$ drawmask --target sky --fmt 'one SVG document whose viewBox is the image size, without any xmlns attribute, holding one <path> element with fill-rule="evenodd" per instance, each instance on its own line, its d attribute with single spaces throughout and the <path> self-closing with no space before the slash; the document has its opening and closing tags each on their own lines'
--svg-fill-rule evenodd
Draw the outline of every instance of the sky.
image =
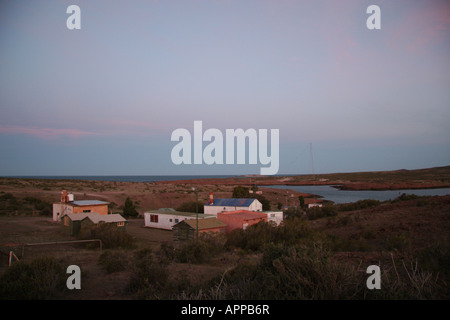
<svg viewBox="0 0 450 320">
<path fill-rule="evenodd" d="M 414 169 L 450 165 L 450 2 L 437 0 L 423 1 L 404 0 L 288 1 L 247 0 L 111 1 L 95 0 L 45 1 L 7 0 L 0 3 L 0 176 L 59 175 L 188 175 L 259 174 L 262 164 L 174 164 L 170 153 L 177 143 L 171 140 L 171 133 L 180 127 L 194 133 L 194 121 L 202 121 L 203 129 L 216 128 L 225 134 L 226 129 L 279 129 L 279 174 L 299 174 Z M 371 14 L 365 11 L 371 5 L 379 5 L 381 29 L 370 30 L 366 23 Z M 66 22 L 72 15 L 65 10 L 71 5 L 80 6 L 80 29 L 69 29 Z"/>
</svg>

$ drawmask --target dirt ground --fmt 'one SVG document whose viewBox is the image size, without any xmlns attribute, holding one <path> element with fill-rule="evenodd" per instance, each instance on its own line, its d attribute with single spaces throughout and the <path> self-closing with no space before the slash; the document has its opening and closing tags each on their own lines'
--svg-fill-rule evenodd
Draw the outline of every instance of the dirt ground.
<svg viewBox="0 0 450 320">
<path fill-rule="evenodd" d="M 391 239 L 393 243 L 406 240 L 408 245 L 416 249 L 450 239 L 450 196 L 443 197 L 431 197 L 384 204 L 371 208 L 339 213 L 337 217 L 328 217 L 308 222 L 313 228 L 336 237 L 360 244 L 365 244 L 364 248 L 352 248 L 339 252 L 338 259 L 370 259 L 370 255 L 386 248 L 386 242 Z M 75 240 L 61 224 L 53 222 L 50 216 L 40 216 L 33 212 L 21 212 L 11 211 L 0 214 L 0 274 L 8 268 L 8 255 L 11 250 L 21 259 L 26 260 L 41 256 L 55 256 L 68 266 L 72 264 L 79 265 L 82 270 L 82 290 L 68 292 L 62 299 L 82 299 L 93 300 L 116 299 L 125 300 L 131 298 L 125 291 L 130 275 L 130 271 L 116 272 L 107 274 L 97 262 L 102 251 L 95 247 L 89 249 L 81 245 L 56 245 L 24 247 L 20 244 Z M 119 211 L 128 196 L 136 203 L 141 214 L 147 210 L 169 207 L 175 208 L 183 202 L 195 200 L 195 196 L 191 190 L 192 183 L 133 183 L 100 181 L 46 180 L 0 178 L 0 195 L 11 193 L 18 199 L 29 197 L 35 197 L 52 203 L 59 200 L 61 190 L 72 192 L 77 200 L 90 199 L 104 200 L 110 202 L 112 211 Z M 188 274 L 192 283 L 199 283 L 220 275 L 240 262 L 241 258 L 231 253 L 223 255 L 207 264 L 197 265 L 172 263 L 169 267 L 172 276 L 182 272 Z M 157 250 L 162 242 L 172 243 L 172 231 L 144 228 L 144 219 L 138 218 L 128 220 L 127 232 L 136 238 L 137 247 Z M 214 192 L 215 197 L 230 197 L 235 185 L 222 185 L 210 182 L 197 185 L 200 201 L 207 201 L 210 191 Z M 263 188 L 263 194 L 273 205 L 279 202 L 285 202 L 285 190 Z M 429 181 L 437 181 L 435 176 Z M 292 192 L 297 197 L 300 193 Z M 336 179 L 342 177 L 332 176 Z"/>
<path fill-rule="evenodd" d="M 50 217 L 34 216 L 0 216 L 0 253 L 0 275 L 8 268 L 8 254 L 11 250 L 24 261 L 29 261 L 37 257 L 52 256 L 62 261 L 64 266 L 77 265 L 82 269 L 82 289 L 69 291 L 60 299 L 69 300 L 73 299 L 94 300 L 127 300 L 132 298 L 126 291 L 126 287 L 129 283 L 130 271 L 122 271 L 109 274 L 97 263 L 102 252 L 96 245 L 89 249 L 82 245 L 63 244 L 23 247 L 22 244 L 31 244 L 61 241 L 72 241 L 77 239 L 69 236 L 67 230 L 59 223 L 53 222 Z M 182 272 L 189 275 L 189 279 L 193 284 L 208 280 L 221 274 L 234 263 L 236 259 L 223 257 L 208 264 L 199 265 L 175 263 L 169 264 L 170 273 L 175 275 Z M 129 219 L 127 226 L 127 232 L 136 238 L 136 249 L 143 248 L 150 248 L 156 251 L 163 242 L 172 243 L 172 232 L 158 229 L 144 227 L 144 219 Z"/>
</svg>

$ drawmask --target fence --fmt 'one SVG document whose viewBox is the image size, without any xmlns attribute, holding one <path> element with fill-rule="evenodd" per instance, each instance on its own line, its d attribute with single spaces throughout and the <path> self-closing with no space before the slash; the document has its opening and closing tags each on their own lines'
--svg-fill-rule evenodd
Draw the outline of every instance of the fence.
<svg viewBox="0 0 450 320">
<path fill-rule="evenodd" d="M 49 245 L 61 245 L 74 244 L 81 243 L 98 242 L 99 244 L 100 251 L 102 251 L 102 241 L 99 239 L 92 239 L 88 240 L 84 240 L 64 241 L 47 242 L 35 243 L 28 243 L 10 244 L 3 245 L 6 247 L 22 247 L 22 253 L 21 258 L 25 257 L 24 256 L 24 253 L 25 247 L 48 246 Z M 13 251 L 11 250 L 8 256 L 9 256 L 9 261 L 8 266 L 11 266 L 12 262 L 12 257 L 14 257 L 19 262 L 19 258 L 15 255 Z"/>
</svg>

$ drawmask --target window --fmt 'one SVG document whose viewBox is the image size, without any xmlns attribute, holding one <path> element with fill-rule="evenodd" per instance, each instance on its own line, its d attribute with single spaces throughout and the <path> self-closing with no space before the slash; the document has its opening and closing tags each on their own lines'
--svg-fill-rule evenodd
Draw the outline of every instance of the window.
<svg viewBox="0 0 450 320">
<path fill-rule="evenodd" d="M 179 221 L 179 219 L 175 219 L 175 223 L 178 223 Z"/>
<path fill-rule="evenodd" d="M 158 223 L 158 215 L 150 215 L 150 222 L 153 222 Z"/>
<path fill-rule="evenodd" d="M 125 225 L 125 222 L 121 221 L 123 222 L 119 222 L 118 221 L 117 226 L 120 227 Z"/>
<path fill-rule="evenodd" d="M 91 210 L 83 210 L 83 213 L 87 213 L 92 211 Z"/>
</svg>

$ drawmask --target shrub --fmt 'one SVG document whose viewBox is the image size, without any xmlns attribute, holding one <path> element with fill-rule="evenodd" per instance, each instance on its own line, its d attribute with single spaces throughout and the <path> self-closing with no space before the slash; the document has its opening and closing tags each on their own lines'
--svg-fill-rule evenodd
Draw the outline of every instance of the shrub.
<svg viewBox="0 0 450 320">
<path fill-rule="evenodd" d="M 14 264 L 4 273 L 0 279 L 0 299 L 25 300 L 31 299 L 42 300 L 55 298 L 65 290 L 65 283 L 67 275 L 62 264 L 53 258 L 46 257 L 36 259 L 28 263 L 21 261 Z"/>
<path fill-rule="evenodd" d="M 51 215 L 52 213 L 52 204 L 44 200 L 33 197 L 25 197 L 24 200 L 29 203 L 33 205 L 35 210 L 41 211 L 40 212 L 40 214 L 43 215 Z"/>
<path fill-rule="evenodd" d="M 196 213 L 197 211 L 195 210 L 198 210 L 198 213 L 204 213 L 204 203 L 200 201 L 197 202 L 197 207 L 196 205 L 196 201 L 188 201 L 190 202 L 185 202 L 180 205 L 180 206 L 176 208 L 177 211 L 186 212 L 191 212 Z"/>
<path fill-rule="evenodd" d="M 193 240 L 186 243 L 179 248 L 174 251 L 174 257 L 177 262 L 199 264 L 211 261 L 212 258 L 216 256 L 222 251 L 223 247 L 223 242 L 220 237 L 220 235 L 215 235 L 201 234 L 199 240 Z"/>
<path fill-rule="evenodd" d="M 391 250 L 395 250 L 400 252 L 404 252 L 410 249 L 411 243 L 411 241 L 408 235 L 404 234 L 397 234 L 399 235 L 394 235 L 387 238 L 385 242 L 388 249 Z"/>
<path fill-rule="evenodd" d="M 314 207 L 307 209 L 306 214 L 306 215 L 309 220 L 313 220 L 325 217 L 332 217 L 337 215 L 338 211 L 336 207 L 334 206 L 324 206 L 322 207 Z"/>
<path fill-rule="evenodd" d="M 170 262 L 174 260 L 175 256 L 175 249 L 173 245 L 166 242 L 163 242 L 160 246 L 160 247 L 157 253 L 160 260 L 166 262 Z"/>
<path fill-rule="evenodd" d="M 229 233 L 225 245 L 227 249 L 235 248 L 239 248 L 250 251 L 257 251 L 261 249 L 266 244 L 271 242 L 276 241 L 276 235 L 277 227 L 275 227 L 271 224 L 262 221 L 258 223 L 251 226 L 244 230 L 240 229 L 236 229 Z"/>
<path fill-rule="evenodd" d="M 398 202 L 401 201 L 405 201 L 417 199 L 420 197 L 414 194 L 408 194 L 402 193 L 401 195 L 392 201 L 392 203 Z"/>
<path fill-rule="evenodd" d="M 292 219 L 286 220 L 279 226 L 273 226 L 272 224 L 265 222 L 260 222 L 247 228 L 246 230 L 237 229 L 228 234 L 225 246 L 228 249 L 235 248 L 239 248 L 250 251 L 262 251 L 266 245 L 273 244 L 289 244 L 293 245 L 307 241 L 311 241 L 323 237 L 320 233 L 311 229 L 306 222 L 299 218 L 294 218 Z"/>
<path fill-rule="evenodd" d="M 279 244 L 266 245 L 261 261 L 255 265 L 248 264 L 240 265 L 223 277 L 222 293 L 220 296 L 226 299 L 239 299 L 252 300 L 275 299 L 287 300 L 298 299 L 350 299 L 358 295 L 362 277 L 353 268 L 338 264 L 331 261 L 329 252 L 324 244 L 319 241 L 307 246 L 287 246 Z"/>
<path fill-rule="evenodd" d="M 351 217 L 347 215 L 347 216 L 340 217 L 337 221 L 338 222 L 336 222 L 338 226 L 346 226 L 352 222 L 353 221 L 352 217 Z"/>
<path fill-rule="evenodd" d="M 137 298 L 148 299 L 156 299 L 162 297 L 168 284 L 169 273 L 165 264 L 160 263 L 155 257 L 151 249 L 148 248 L 137 251 L 134 255 L 134 263 L 131 269 L 130 281 L 128 287 L 129 292 L 136 294 Z"/>
<path fill-rule="evenodd" d="M 126 217 L 137 217 L 138 215 L 138 211 L 137 213 L 136 207 L 132 200 L 128 197 L 127 197 L 123 207 L 123 215 Z"/>
<path fill-rule="evenodd" d="M 450 243 L 447 239 L 446 241 L 435 243 L 425 248 L 418 253 L 418 260 L 425 270 L 435 273 L 439 273 L 445 277 L 450 277 Z"/>
<path fill-rule="evenodd" d="M 338 206 L 340 212 L 341 211 L 351 211 L 364 209 L 374 207 L 379 205 L 383 202 L 381 202 L 377 200 L 369 199 L 365 199 L 367 200 L 360 200 L 353 203 L 342 204 Z"/>
<path fill-rule="evenodd" d="M 117 251 L 105 250 L 100 256 L 98 262 L 105 270 L 108 274 L 110 273 L 122 271 L 126 270 L 128 266 L 128 258 L 125 252 L 121 251 Z"/>
<path fill-rule="evenodd" d="M 101 223 L 91 226 L 90 228 L 86 228 L 79 233 L 78 238 L 83 239 L 101 239 L 103 248 L 107 249 L 118 248 L 130 248 L 134 247 L 134 238 L 124 230 L 119 230 L 114 224 L 108 223 Z"/>
</svg>

